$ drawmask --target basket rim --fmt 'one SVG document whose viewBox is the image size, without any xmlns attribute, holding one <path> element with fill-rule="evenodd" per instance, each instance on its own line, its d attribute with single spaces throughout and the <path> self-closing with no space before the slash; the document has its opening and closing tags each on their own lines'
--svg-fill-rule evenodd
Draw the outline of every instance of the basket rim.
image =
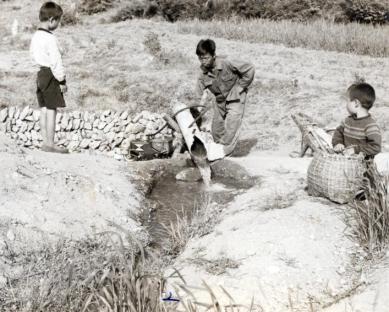
<svg viewBox="0 0 389 312">
<path fill-rule="evenodd" d="M 316 151 L 314 157 L 317 155 L 318 155 L 329 158 L 340 159 L 361 160 L 364 160 L 364 158 L 361 154 L 355 155 L 345 155 L 338 153 L 329 153 L 321 150 L 317 150 L 319 151 Z"/>
</svg>

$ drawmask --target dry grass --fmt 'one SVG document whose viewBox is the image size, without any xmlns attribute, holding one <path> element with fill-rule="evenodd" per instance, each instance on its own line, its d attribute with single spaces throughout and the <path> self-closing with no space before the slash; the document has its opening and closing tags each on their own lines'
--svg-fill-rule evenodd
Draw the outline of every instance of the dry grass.
<svg viewBox="0 0 389 312">
<path fill-rule="evenodd" d="M 351 203 L 346 211 L 346 220 L 351 232 L 352 237 L 360 243 L 371 256 L 378 253 L 380 254 L 386 250 L 389 242 L 389 201 L 387 188 L 389 184 L 389 176 L 382 176 L 379 174 L 375 165 L 369 165 L 367 172 L 368 178 L 365 178 L 365 184 L 364 188 L 366 197 L 366 200 L 360 201 L 355 200 Z"/>
<path fill-rule="evenodd" d="M 121 235 L 115 232 L 107 232 L 97 236 L 81 241 L 64 241 L 54 244 L 47 243 L 39 250 L 29 251 L 27 247 L 17 248 L 9 245 L 5 257 L 8 263 L 12 263 L 12 269 L 7 274 L 7 285 L 0 289 L 0 311 L 37 311 L 41 312 L 72 311 L 82 312 L 103 311 L 134 312 L 200 311 L 200 307 L 208 306 L 210 311 L 224 311 L 228 308 L 221 305 L 212 290 L 204 282 L 205 290 L 210 293 L 210 301 L 200 303 L 195 297 L 192 301 L 178 296 L 182 304 L 182 310 L 177 309 L 177 304 L 161 300 L 166 292 L 167 279 L 162 276 L 161 266 L 156 273 L 153 263 L 159 260 L 150 251 L 146 251 L 136 239 L 129 236 L 123 241 Z M 171 286 L 187 291 L 191 288 L 185 282 L 180 273 L 176 271 L 171 277 L 178 276 L 181 282 Z M 234 305 L 230 311 L 247 311 L 237 308 L 243 306 Z"/>
<path fill-rule="evenodd" d="M 389 56 L 389 42 L 387 39 L 389 35 L 389 27 L 381 26 L 364 25 L 355 23 L 345 24 L 336 24 L 332 22 L 324 20 L 320 20 L 304 23 L 294 22 L 286 20 L 280 21 L 272 21 L 264 19 L 260 19 L 244 20 L 235 18 L 223 21 L 201 21 L 197 20 L 182 22 L 177 22 L 177 26 L 180 33 L 202 35 L 254 43 L 268 43 L 284 45 L 288 47 L 299 47 L 311 49 L 343 52 L 364 55 L 383 57 Z"/>
</svg>

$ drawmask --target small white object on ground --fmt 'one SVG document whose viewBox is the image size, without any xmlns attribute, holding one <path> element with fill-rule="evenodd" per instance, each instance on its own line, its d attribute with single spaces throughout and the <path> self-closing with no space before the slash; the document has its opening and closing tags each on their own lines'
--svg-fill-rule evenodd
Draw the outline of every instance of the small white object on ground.
<svg viewBox="0 0 389 312">
<path fill-rule="evenodd" d="M 225 157 L 226 155 L 224 149 L 224 145 L 213 142 L 209 142 L 206 147 L 207 151 L 207 157 L 209 161 L 213 161 L 221 159 Z"/>
</svg>

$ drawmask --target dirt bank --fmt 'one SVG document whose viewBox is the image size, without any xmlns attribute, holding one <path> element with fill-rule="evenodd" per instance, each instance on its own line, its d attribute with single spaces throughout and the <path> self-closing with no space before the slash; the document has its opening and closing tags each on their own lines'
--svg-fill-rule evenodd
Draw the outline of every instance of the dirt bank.
<svg viewBox="0 0 389 312">
<path fill-rule="evenodd" d="M 200 302 L 210 302 L 209 294 L 202 284 L 203 279 L 214 290 L 218 298 L 228 305 L 229 299 L 218 286 L 224 287 L 234 298 L 237 303 L 249 305 L 253 296 L 256 303 L 266 311 L 315 311 L 324 306 L 330 305 L 341 297 L 362 285 L 361 278 L 367 273 L 360 267 L 356 267 L 355 258 L 359 256 L 359 249 L 345 236 L 342 210 L 347 208 L 322 199 L 309 197 L 304 190 L 306 173 L 310 159 L 293 159 L 278 153 L 254 153 L 246 157 L 231 159 L 254 175 L 260 175 L 262 183 L 239 196 L 229 205 L 225 206 L 213 231 L 207 235 L 191 240 L 174 264 L 189 286 L 203 286 L 203 291 L 190 288 Z"/>
</svg>

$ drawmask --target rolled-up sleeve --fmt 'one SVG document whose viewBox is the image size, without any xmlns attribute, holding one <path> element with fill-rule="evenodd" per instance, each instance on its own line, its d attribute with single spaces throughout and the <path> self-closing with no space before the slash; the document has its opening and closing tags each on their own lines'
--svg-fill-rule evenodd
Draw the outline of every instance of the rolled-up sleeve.
<svg viewBox="0 0 389 312">
<path fill-rule="evenodd" d="M 229 66 L 230 66 L 232 71 L 237 73 L 240 78 L 238 81 L 238 85 L 245 91 L 247 91 L 253 80 L 255 75 L 255 68 L 253 64 L 245 62 L 239 61 L 234 61 L 236 60 L 229 62 Z"/>
</svg>

